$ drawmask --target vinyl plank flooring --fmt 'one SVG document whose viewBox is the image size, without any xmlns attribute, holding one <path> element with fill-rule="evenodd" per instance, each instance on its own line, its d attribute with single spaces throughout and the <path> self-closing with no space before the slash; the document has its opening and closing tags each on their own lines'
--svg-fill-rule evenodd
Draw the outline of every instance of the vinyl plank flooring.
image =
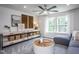
<svg viewBox="0 0 79 59">
<path fill-rule="evenodd" d="M 9 46 L 5 48 L 1 51 L 0 50 L 0 54 L 34 54 L 33 49 L 33 44 L 32 44 L 34 39 L 29 39 L 31 40 L 26 41 L 16 44 L 15 44 L 11 46 Z M 53 47 L 53 51 L 54 53 L 52 54 L 66 54 L 67 48 L 68 47 L 61 45 L 57 44 Z M 36 38 L 35 37 L 35 39 L 36 39 Z"/>
</svg>

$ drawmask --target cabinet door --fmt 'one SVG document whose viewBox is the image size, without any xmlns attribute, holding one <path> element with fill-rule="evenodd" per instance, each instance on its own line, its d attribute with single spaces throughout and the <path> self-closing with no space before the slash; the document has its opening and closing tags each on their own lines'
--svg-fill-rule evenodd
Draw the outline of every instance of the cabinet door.
<svg viewBox="0 0 79 59">
<path fill-rule="evenodd" d="M 29 16 L 29 28 L 33 28 L 33 16 Z"/>
</svg>

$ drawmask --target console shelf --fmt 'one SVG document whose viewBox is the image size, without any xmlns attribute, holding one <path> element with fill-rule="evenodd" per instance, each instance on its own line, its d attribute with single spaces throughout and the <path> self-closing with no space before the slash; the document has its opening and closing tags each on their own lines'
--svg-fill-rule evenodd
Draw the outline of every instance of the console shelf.
<svg viewBox="0 0 79 59">
<path fill-rule="evenodd" d="M 17 32 L 13 33 L 15 32 L 11 33 L 3 34 L 3 47 L 14 44 L 20 42 L 25 41 L 23 40 L 27 40 L 37 37 L 41 36 L 40 35 L 40 31 L 30 31 L 26 32 Z"/>
</svg>

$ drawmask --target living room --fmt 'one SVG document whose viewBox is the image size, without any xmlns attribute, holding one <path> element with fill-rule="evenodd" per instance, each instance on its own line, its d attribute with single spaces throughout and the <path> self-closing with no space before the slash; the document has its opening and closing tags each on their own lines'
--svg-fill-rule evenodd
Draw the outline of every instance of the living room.
<svg viewBox="0 0 79 59">
<path fill-rule="evenodd" d="M 79 4 L 69 4 L 71 5 L 63 4 L 1 4 L 0 7 L 0 37 L 1 41 L 0 42 L 0 54 L 79 54 L 79 41 L 78 43 L 79 37 L 79 22 L 78 24 L 79 20 L 78 21 L 79 17 Z"/>
</svg>

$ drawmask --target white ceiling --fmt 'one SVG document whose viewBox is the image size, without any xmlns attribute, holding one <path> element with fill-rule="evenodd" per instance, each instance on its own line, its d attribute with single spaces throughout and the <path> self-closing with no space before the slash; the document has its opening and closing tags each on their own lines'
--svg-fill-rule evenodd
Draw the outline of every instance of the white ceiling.
<svg viewBox="0 0 79 59">
<path fill-rule="evenodd" d="M 39 14 L 32 11 L 40 10 L 41 12 L 41 9 L 37 7 L 39 6 L 43 6 L 45 4 L 3 4 L 5 5 L 0 5 L 1 6 L 13 9 L 21 11 L 30 13 L 36 15 L 37 15 Z M 57 8 L 52 9 L 54 10 L 58 10 L 60 12 L 68 11 L 74 9 L 79 8 L 79 4 L 72 4 L 68 5 L 64 4 L 47 4 L 47 8 L 50 8 L 52 6 L 57 6 Z M 26 8 L 23 7 L 26 6 Z"/>
</svg>

